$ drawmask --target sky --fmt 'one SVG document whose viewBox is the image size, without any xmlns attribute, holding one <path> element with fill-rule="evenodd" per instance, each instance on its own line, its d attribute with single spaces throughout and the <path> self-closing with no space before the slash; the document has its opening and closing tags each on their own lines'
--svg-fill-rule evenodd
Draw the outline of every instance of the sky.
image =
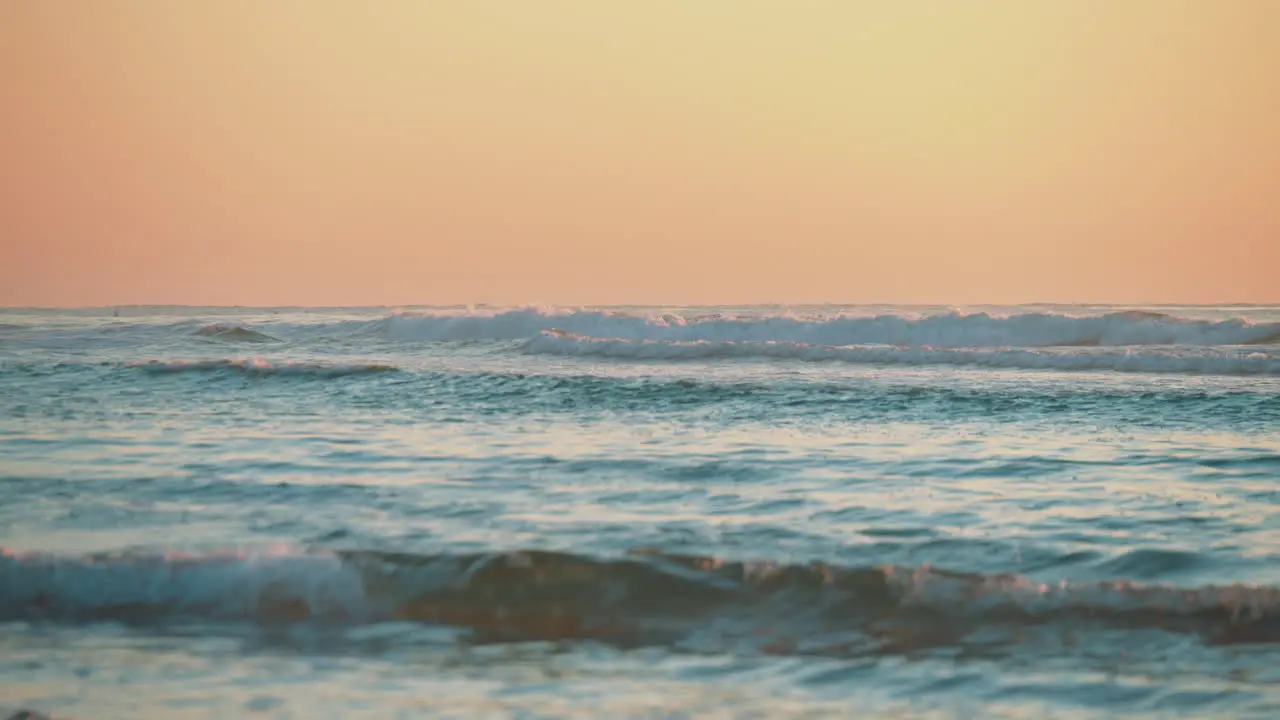
<svg viewBox="0 0 1280 720">
<path fill-rule="evenodd" d="M 1273 0 L 664 0 L 456 0 L 222 0 L 218 2 L 17 0 L 0 3 L 0 305 L 228 304 L 245 305 L 912 303 L 956 304 L 1046 302 L 1280 303 L 1280 3 Z"/>
</svg>

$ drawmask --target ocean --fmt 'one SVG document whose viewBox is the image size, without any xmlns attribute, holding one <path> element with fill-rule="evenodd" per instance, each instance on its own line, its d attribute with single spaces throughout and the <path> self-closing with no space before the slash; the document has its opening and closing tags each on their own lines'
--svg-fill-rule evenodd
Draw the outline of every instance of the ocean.
<svg viewBox="0 0 1280 720">
<path fill-rule="evenodd" d="M 81 310 L 0 309 L 0 709 L 78 718 L 377 717 L 1280 717 L 1280 307 L 1046 306 L 1003 307 L 220 308 L 129 307 Z"/>
</svg>

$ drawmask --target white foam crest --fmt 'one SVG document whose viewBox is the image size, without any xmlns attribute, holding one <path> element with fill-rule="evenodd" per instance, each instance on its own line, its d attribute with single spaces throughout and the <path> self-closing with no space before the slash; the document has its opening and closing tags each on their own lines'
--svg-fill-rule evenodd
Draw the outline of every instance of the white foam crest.
<svg viewBox="0 0 1280 720">
<path fill-rule="evenodd" d="M 379 321 L 381 329 L 393 339 L 408 341 L 482 341 L 525 340 L 551 330 L 592 338 L 681 342 L 779 342 L 829 346 L 880 345 L 965 348 L 1088 346 L 1104 347 L 1178 345 L 1223 346 L 1280 344 L 1280 322 L 1252 322 L 1244 319 L 1194 320 L 1147 312 L 1122 312 L 1082 317 L 1045 313 L 999 316 L 985 314 L 893 315 L 860 316 L 856 315 L 797 316 L 784 311 L 775 315 L 678 312 L 646 314 L 600 310 L 541 310 L 529 309 L 486 313 L 447 314 L 397 314 Z"/>
<path fill-rule="evenodd" d="M 642 360 L 774 359 L 816 362 L 826 361 L 860 364 L 923 366 L 967 366 L 992 368 L 1076 371 L 1102 370 L 1124 372 L 1196 374 L 1250 376 L 1280 376 L 1280 355 L 1256 350 L 1235 352 L 1205 348 L 1192 352 L 1170 348 L 1041 348 L 1037 349 L 900 347 L 884 346 L 831 346 L 789 342 L 710 341 L 672 342 L 647 340 L 599 339 L 558 332 L 546 332 L 524 344 L 524 351 L 532 354 Z"/>
<path fill-rule="evenodd" d="M 172 554 L 71 558 L 3 553 L 0 557 L 0 612 L 26 615 L 36 612 L 64 615 L 132 614 L 143 619 L 188 614 L 209 618 L 246 619 L 276 615 L 356 619 L 367 617 L 373 611 L 366 597 L 360 572 L 332 555 L 268 551 L 195 557 Z"/>
</svg>

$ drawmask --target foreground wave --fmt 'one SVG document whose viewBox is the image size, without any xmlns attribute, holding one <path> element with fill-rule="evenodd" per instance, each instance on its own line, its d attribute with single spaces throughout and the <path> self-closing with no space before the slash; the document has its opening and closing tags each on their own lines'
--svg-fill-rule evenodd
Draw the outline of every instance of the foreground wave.
<svg viewBox="0 0 1280 720">
<path fill-rule="evenodd" d="M 1280 588 L 1249 586 L 1212 586 L 1184 589 L 1117 582 L 1046 585 L 1020 576 L 953 573 L 924 566 L 843 568 L 823 564 L 781 565 L 639 551 L 623 558 L 598 558 L 543 551 L 430 555 L 348 552 L 279 551 L 195 556 L 176 554 L 109 554 L 69 557 L 6 552 L 0 558 L 0 620 L 117 621 L 142 623 L 188 619 L 269 622 L 423 622 L 469 629 L 479 641 L 593 640 L 627 646 L 693 647 L 710 632 L 722 640 L 757 642 L 763 652 L 833 654 L 900 651 L 965 644 L 972 635 L 1048 626 L 1061 629 L 1150 630 L 1196 635 L 1212 645 L 1280 642 Z"/>
</svg>

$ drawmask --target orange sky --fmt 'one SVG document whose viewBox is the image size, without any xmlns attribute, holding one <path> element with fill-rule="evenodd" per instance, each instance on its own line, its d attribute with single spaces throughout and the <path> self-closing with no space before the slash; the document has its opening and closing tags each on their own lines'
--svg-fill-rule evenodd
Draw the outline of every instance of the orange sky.
<svg viewBox="0 0 1280 720">
<path fill-rule="evenodd" d="M 1280 302 L 1280 3 L 1273 0 L 643 0 L 465 0 L 221 0 L 217 2 L 13 0 L 0 5 L 0 305 L 63 305 L 145 303 L 248 304 L 918 302 Z"/>
</svg>

